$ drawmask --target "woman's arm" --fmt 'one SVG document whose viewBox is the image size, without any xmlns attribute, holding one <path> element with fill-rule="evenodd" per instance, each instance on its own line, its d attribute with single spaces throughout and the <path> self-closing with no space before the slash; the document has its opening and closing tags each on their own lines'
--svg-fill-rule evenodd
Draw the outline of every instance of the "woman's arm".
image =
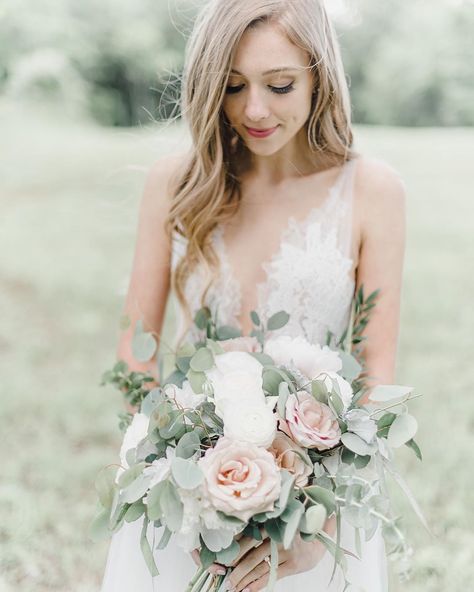
<svg viewBox="0 0 474 592">
<path fill-rule="evenodd" d="M 356 272 L 356 291 L 363 284 L 366 297 L 376 289 L 380 290 L 368 324 L 363 334 L 365 338 L 362 354 L 365 361 L 369 388 L 379 384 L 394 384 L 399 329 L 401 292 L 405 244 L 406 195 L 403 182 L 394 169 L 380 161 L 362 159 L 356 174 L 354 193 L 355 204 L 358 209 L 361 238 L 359 260 Z M 369 392 L 360 402 L 366 402 Z"/>
<path fill-rule="evenodd" d="M 131 371 L 150 372 L 156 382 L 147 383 L 149 388 L 159 384 L 155 359 L 145 363 L 138 362 L 133 356 L 131 347 L 135 326 L 138 320 L 142 320 L 145 331 L 152 331 L 159 340 L 161 333 L 170 285 L 170 268 L 171 246 L 165 232 L 165 223 L 169 210 L 171 191 L 170 183 L 174 172 L 181 162 L 181 156 L 174 155 L 164 157 L 155 162 L 148 172 L 140 205 L 134 256 L 123 313 L 131 320 L 127 329 L 121 332 L 117 347 L 116 358 L 126 362 Z M 126 410 L 131 413 L 137 412 L 137 408 L 125 402 Z"/>
</svg>

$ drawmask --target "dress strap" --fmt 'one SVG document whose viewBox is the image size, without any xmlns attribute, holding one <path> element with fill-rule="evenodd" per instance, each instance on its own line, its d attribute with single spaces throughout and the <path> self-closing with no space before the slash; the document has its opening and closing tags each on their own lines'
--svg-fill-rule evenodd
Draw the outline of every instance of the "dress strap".
<svg viewBox="0 0 474 592">
<path fill-rule="evenodd" d="M 354 183 L 355 173 L 357 165 L 358 157 L 357 157 L 345 163 L 341 180 L 339 196 L 341 207 L 341 214 L 338 226 L 338 241 L 342 254 L 346 257 L 351 257 L 351 251 L 353 228 L 353 203 Z"/>
</svg>

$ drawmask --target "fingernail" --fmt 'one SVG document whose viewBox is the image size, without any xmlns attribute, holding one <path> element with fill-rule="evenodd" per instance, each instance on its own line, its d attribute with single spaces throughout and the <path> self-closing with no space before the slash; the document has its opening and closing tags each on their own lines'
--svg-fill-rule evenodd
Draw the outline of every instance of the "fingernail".
<svg viewBox="0 0 474 592">
<path fill-rule="evenodd" d="M 216 573 L 219 575 L 225 575 L 226 573 L 226 569 L 221 567 L 220 567 L 216 569 Z"/>
<path fill-rule="evenodd" d="M 250 588 L 246 587 L 246 588 L 241 591 L 243 592 L 250 592 Z"/>
</svg>

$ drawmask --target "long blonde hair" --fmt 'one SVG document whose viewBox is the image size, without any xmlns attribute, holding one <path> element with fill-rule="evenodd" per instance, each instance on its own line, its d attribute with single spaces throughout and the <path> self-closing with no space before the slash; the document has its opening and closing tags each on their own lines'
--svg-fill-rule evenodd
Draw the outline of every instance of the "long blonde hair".
<svg viewBox="0 0 474 592">
<path fill-rule="evenodd" d="M 192 142 L 185 164 L 178 173 L 167 223 L 167 233 L 175 231 L 186 238 L 187 250 L 172 275 L 171 284 L 186 315 L 186 331 L 192 321 L 191 314 L 184 293 L 185 282 L 197 264 L 202 264 L 207 273 L 207 281 L 202 294 L 201 303 L 203 307 L 209 289 L 218 272 L 218 260 L 210 239 L 210 234 L 217 224 L 232 217 L 238 209 L 241 196 L 238 168 L 249 159 L 249 150 L 231 128 L 222 108 L 233 56 L 240 39 L 247 28 L 262 22 L 276 22 L 286 33 L 290 41 L 307 52 L 311 58 L 310 65 L 315 74 L 315 90 L 311 112 L 307 122 L 308 150 L 328 167 L 340 165 L 354 156 L 351 148 L 353 140 L 350 117 L 350 99 L 336 35 L 326 12 L 323 0 L 210 0 L 198 16 L 187 45 L 181 97 L 181 112 L 190 129 Z"/>
</svg>

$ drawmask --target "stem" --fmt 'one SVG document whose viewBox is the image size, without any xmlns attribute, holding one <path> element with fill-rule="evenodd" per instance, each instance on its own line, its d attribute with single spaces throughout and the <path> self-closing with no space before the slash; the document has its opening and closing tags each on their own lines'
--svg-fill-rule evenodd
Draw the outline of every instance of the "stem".
<svg viewBox="0 0 474 592">
<path fill-rule="evenodd" d="M 186 588 L 185 592 L 193 592 L 194 587 L 203 574 L 206 570 L 202 566 L 200 567 L 199 567 L 195 574 L 189 583 L 187 588 Z"/>
<path fill-rule="evenodd" d="M 421 394 L 412 397 L 408 397 L 405 399 L 396 403 L 394 403 L 384 408 L 381 408 L 376 410 L 371 413 L 369 417 L 371 418 L 375 415 L 381 412 L 405 403 L 411 400 L 418 398 L 422 396 Z"/>
</svg>

